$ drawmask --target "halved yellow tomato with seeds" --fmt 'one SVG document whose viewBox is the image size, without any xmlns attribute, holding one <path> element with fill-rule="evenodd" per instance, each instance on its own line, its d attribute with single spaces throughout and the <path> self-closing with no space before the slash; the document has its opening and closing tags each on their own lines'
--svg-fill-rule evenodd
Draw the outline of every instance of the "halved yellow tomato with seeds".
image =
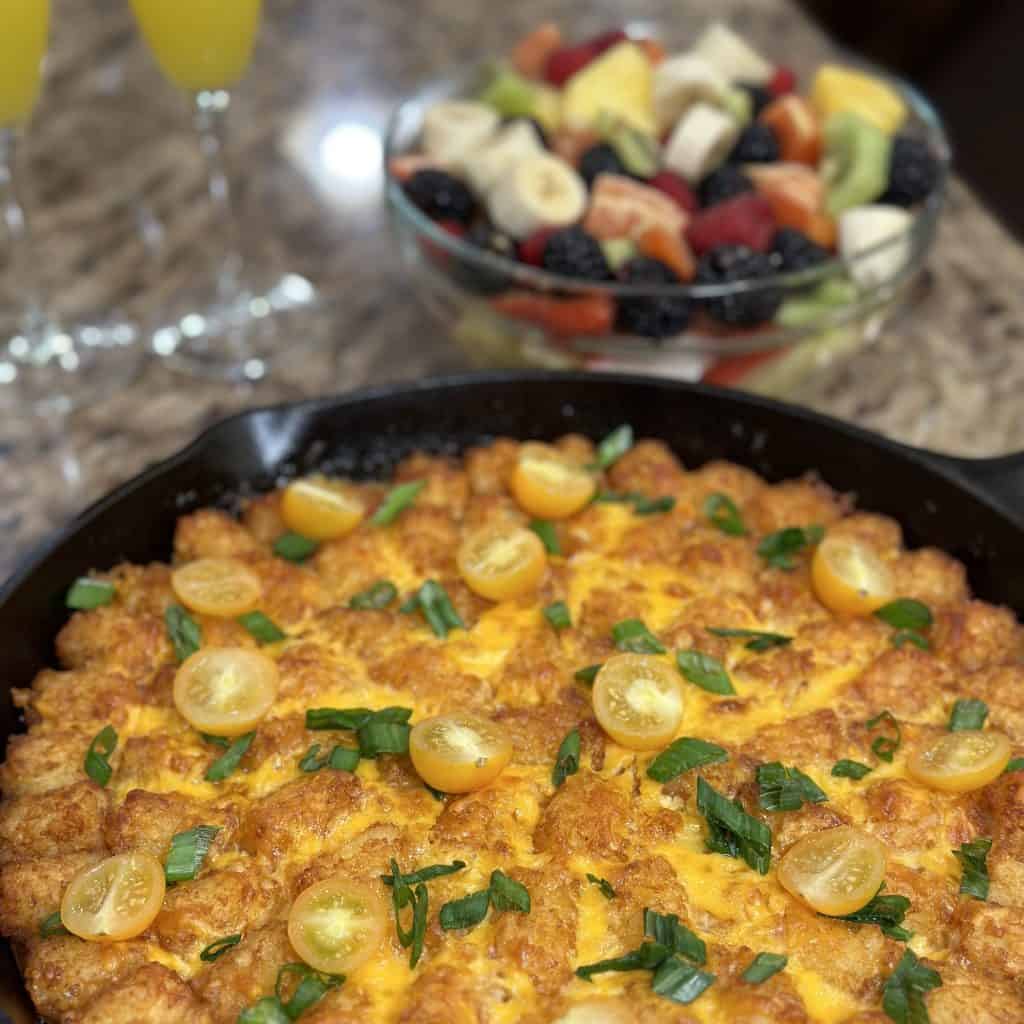
<svg viewBox="0 0 1024 1024">
<path fill-rule="evenodd" d="M 85 940 L 97 942 L 111 942 L 131 938 L 143 932 L 153 921 L 161 909 L 166 887 L 164 867 L 156 858 L 147 853 L 136 851 L 109 857 L 99 863 L 80 872 L 72 878 L 64 892 L 60 909 L 61 922 L 68 931 Z"/>
<path fill-rule="evenodd" d="M 811 564 L 811 577 L 815 593 L 824 605 L 837 614 L 854 616 L 870 614 L 894 598 L 894 581 L 889 567 L 870 547 L 852 538 L 826 536 L 816 549 Z"/>
<path fill-rule="evenodd" d="M 597 673 L 593 690 L 593 707 L 599 724 L 610 737 L 622 746 L 636 750 L 648 750 L 662 747 L 674 738 L 683 716 L 684 700 L 678 673 L 664 661 L 657 657 L 625 653 L 610 658 Z"/>
<path fill-rule="evenodd" d="M 923 744 L 911 752 L 907 761 L 907 771 L 914 779 L 934 789 L 949 792 L 964 792 L 978 789 L 993 781 L 1003 772 L 1011 757 L 1011 743 L 1007 736 L 995 730 L 964 730 L 944 734 L 932 742 Z"/>
<path fill-rule="evenodd" d="M 317 970 L 331 974 L 350 972 L 365 962 L 380 949 L 388 923 L 389 909 L 376 887 L 340 876 L 332 876 L 305 889 L 294 902 L 288 916 L 287 930 L 292 946 L 305 963 Z"/>
<path fill-rule="evenodd" d="M 281 515 L 289 529 L 313 540 L 320 541 L 332 539 L 345 535 L 357 526 L 365 514 L 365 507 L 342 483 L 322 476 L 313 476 L 294 481 L 285 488 L 281 501 Z"/>
<path fill-rule="evenodd" d="M 493 601 L 509 600 L 537 587 L 546 567 L 545 547 L 539 537 L 529 529 L 515 526 L 502 526 L 482 529 L 470 535 L 462 544 L 457 554 L 458 569 L 468 586 L 479 595 Z"/>
<path fill-rule="evenodd" d="M 494 781 L 508 763 L 512 754 L 512 745 L 506 732 L 496 723 L 484 717 L 470 713 L 452 713 L 426 719 L 415 724 L 409 737 L 409 753 L 416 771 L 427 784 L 443 792 L 462 793 L 479 789 Z"/>
<path fill-rule="evenodd" d="M 584 507 L 592 498 L 596 488 L 596 478 L 581 465 L 550 445 L 532 442 L 521 445 L 511 485 L 514 496 L 523 509 L 534 516 L 546 519 L 555 519 L 568 517 Z"/>
<path fill-rule="evenodd" d="M 178 599 L 190 610 L 214 616 L 234 617 L 256 608 L 262 594 L 262 584 L 256 573 L 242 563 L 232 559 L 200 558 L 175 569 L 171 575 L 171 586 Z"/>
<path fill-rule="evenodd" d="M 866 905 L 874 896 L 884 880 L 887 858 L 886 848 L 880 841 L 850 826 L 840 826 L 804 836 L 786 851 L 778 864 L 778 878 L 783 887 L 815 911 L 832 916 L 839 916 L 852 913 Z"/>
<path fill-rule="evenodd" d="M 189 657 L 178 669 L 173 683 L 173 697 L 175 705 L 184 718 L 199 731 L 221 736 L 234 736 L 250 731 L 268 712 L 276 699 L 279 683 L 279 672 L 275 662 L 262 653 L 244 648 L 204 648 Z"/>
</svg>

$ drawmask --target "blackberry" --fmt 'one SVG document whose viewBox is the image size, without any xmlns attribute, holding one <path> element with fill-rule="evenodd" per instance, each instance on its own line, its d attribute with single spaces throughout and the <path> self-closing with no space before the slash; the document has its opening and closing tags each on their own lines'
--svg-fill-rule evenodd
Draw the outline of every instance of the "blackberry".
<svg viewBox="0 0 1024 1024">
<path fill-rule="evenodd" d="M 771 256 L 777 269 L 784 271 L 797 271 L 806 270 L 826 262 L 830 257 L 830 253 L 801 232 L 792 228 L 784 227 L 777 230 L 772 240 L 771 249 Z"/>
<path fill-rule="evenodd" d="M 616 325 L 620 331 L 651 338 L 660 339 L 676 334 L 685 329 L 689 322 L 691 309 L 689 299 L 684 296 L 628 296 L 619 300 Z M 620 279 L 626 284 L 679 285 L 681 281 L 672 269 L 660 261 L 644 257 L 638 257 L 624 263 L 619 272 Z"/>
<path fill-rule="evenodd" d="M 771 102 L 774 97 L 765 87 L 754 83 L 741 82 L 736 85 L 750 96 L 752 104 L 752 116 L 755 120 L 765 107 Z"/>
<path fill-rule="evenodd" d="M 725 164 L 705 177 L 698 186 L 698 195 L 702 209 L 706 208 L 746 192 L 754 192 L 754 186 L 749 177 L 733 164 Z"/>
<path fill-rule="evenodd" d="M 775 270 L 771 258 L 746 246 L 729 244 L 719 246 L 702 255 L 697 268 L 696 283 L 704 285 L 723 285 L 770 276 Z M 737 327 L 754 327 L 773 318 L 782 300 L 781 291 L 775 286 L 704 299 L 702 303 L 709 316 L 722 323 Z"/>
<path fill-rule="evenodd" d="M 549 148 L 547 135 L 542 125 L 537 119 L 523 115 L 518 115 L 504 120 L 503 125 L 510 125 L 521 122 L 530 126 L 534 131 L 539 141 L 544 148 Z"/>
<path fill-rule="evenodd" d="M 554 273 L 571 277 L 597 281 L 609 281 L 613 276 L 600 244 L 580 227 L 570 227 L 554 232 L 548 239 L 541 258 L 543 268 Z"/>
<path fill-rule="evenodd" d="M 578 167 L 578 171 L 587 184 L 588 188 L 592 188 L 594 181 L 599 174 L 606 173 L 628 176 L 628 172 L 620 157 L 612 146 L 606 143 L 599 143 L 586 150 L 581 156 Z"/>
<path fill-rule="evenodd" d="M 476 211 L 476 202 L 471 191 L 466 184 L 446 172 L 435 169 L 423 169 L 412 175 L 405 185 L 405 190 L 411 201 L 428 216 L 436 220 L 449 220 L 468 225 Z"/>
<path fill-rule="evenodd" d="M 911 206 L 925 199 L 934 189 L 938 182 L 940 171 L 939 163 L 925 143 L 911 137 L 899 135 L 894 138 L 891 151 L 887 190 L 878 201 L 905 207 Z"/>
<path fill-rule="evenodd" d="M 747 126 L 743 131 L 729 156 L 730 163 L 769 163 L 780 160 L 780 150 L 778 140 L 770 126 L 756 122 Z"/>
<path fill-rule="evenodd" d="M 468 290 L 485 295 L 497 293 L 508 287 L 508 276 L 500 271 L 461 259 L 455 269 L 455 276 Z M 476 221 L 463 238 L 468 244 L 513 261 L 517 261 L 517 246 L 514 239 L 484 221 Z"/>
</svg>

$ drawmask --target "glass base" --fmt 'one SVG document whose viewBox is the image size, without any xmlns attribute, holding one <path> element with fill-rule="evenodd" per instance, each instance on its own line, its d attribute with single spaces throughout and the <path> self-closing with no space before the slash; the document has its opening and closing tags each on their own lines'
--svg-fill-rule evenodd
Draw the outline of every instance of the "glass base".
<svg viewBox="0 0 1024 1024">
<path fill-rule="evenodd" d="M 297 349 L 323 342 L 324 318 L 317 315 L 320 309 L 318 290 L 307 278 L 288 272 L 277 276 L 265 286 L 241 286 L 230 298 L 214 297 L 204 302 L 197 297 L 180 296 L 170 302 L 170 308 L 185 312 L 165 315 L 152 335 L 152 348 L 171 368 L 191 375 L 224 380 L 257 381 L 265 377 L 277 363 L 293 356 Z"/>
</svg>

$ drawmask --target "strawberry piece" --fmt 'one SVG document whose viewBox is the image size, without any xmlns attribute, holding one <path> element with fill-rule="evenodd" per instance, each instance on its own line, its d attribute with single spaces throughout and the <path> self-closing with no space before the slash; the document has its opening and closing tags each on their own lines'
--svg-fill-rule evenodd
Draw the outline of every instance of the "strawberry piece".
<svg viewBox="0 0 1024 1024">
<path fill-rule="evenodd" d="M 514 48 L 511 55 L 511 63 L 518 72 L 526 77 L 535 79 L 542 78 L 549 59 L 562 46 L 562 35 L 559 26 L 553 22 L 545 22 L 521 39 Z"/>
<path fill-rule="evenodd" d="M 558 49 L 550 55 L 545 66 L 544 77 L 551 85 L 561 88 L 567 80 L 596 58 L 616 44 L 628 38 L 625 32 L 620 29 L 604 33 L 590 40 L 572 47 L 565 47 Z"/>
<path fill-rule="evenodd" d="M 784 66 L 779 66 L 766 87 L 773 97 L 778 97 L 796 92 L 797 78 L 795 73 L 791 68 Z"/>
<path fill-rule="evenodd" d="M 692 251 L 680 235 L 665 228 L 657 225 L 649 228 L 637 237 L 637 246 L 643 255 L 660 261 L 670 267 L 682 281 L 689 281 L 695 276 L 696 264 Z"/>
<path fill-rule="evenodd" d="M 451 220 L 442 220 L 437 222 L 439 226 L 449 234 L 455 237 L 460 238 L 466 234 L 467 230 L 467 226 L 459 221 Z"/>
<path fill-rule="evenodd" d="M 603 53 L 615 45 L 629 38 L 626 32 L 620 28 L 602 33 L 583 44 L 592 49 L 595 57 Z"/>
<path fill-rule="evenodd" d="M 539 229 L 519 244 L 519 257 L 522 262 L 532 266 L 538 267 L 542 266 L 544 250 L 551 235 L 558 229 L 553 227 Z"/>
<path fill-rule="evenodd" d="M 787 349 L 770 349 L 722 359 L 715 362 L 703 376 L 703 382 L 721 386 L 731 386 L 739 383 L 753 371 L 759 367 L 783 355 Z"/>
<path fill-rule="evenodd" d="M 615 308 L 614 302 L 609 295 L 599 294 L 562 298 L 525 291 L 514 291 L 497 296 L 491 300 L 492 307 L 503 315 L 537 324 L 556 336 L 565 338 L 580 335 L 601 335 L 609 333 L 614 322 Z"/>
<path fill-rule="evenodd" d="M 771 127 L 779 143 L 781 157 L 783 161 L 816 165 L 821 154 L 822 138 L 818 119 L 809 103 L 801 97 L 791 94 L 774 99 L 759 115 L 759 120 Z"/>
<path fill-rule="evenodd" d="M 762 196 L 748 192 L 717 204 L 694 217 L 686 232 L 687 239 L 698 255 L 724 244 L 740 244 L 761 252 L 769 252 L 776 224 L 770 203 Z"/>
<path fill-rule="evenodd" d="M 670 171 L 665 170 L 659 172 L 649 179 L 648 184 L 653 187 L 663 192 L 671 198 L 688 214 L 692 215 L 698 212 L 699 204 L 696 195 L 687 182 L 680 176 Z"/>
</svg>

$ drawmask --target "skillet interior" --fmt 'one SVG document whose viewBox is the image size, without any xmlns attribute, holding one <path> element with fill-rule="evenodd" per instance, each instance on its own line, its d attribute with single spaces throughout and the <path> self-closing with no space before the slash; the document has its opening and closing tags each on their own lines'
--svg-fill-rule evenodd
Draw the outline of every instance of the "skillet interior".
<svg viewBox="0 0 1024 1024">
<path fill-rule="evenodd" d="M 455 452 L 496 435 L 548 438 L 575 431 L 598 437 L 623 422 L 631 423 L 639 436 L 657 437 L 669 443 L 688 467 L 721 458 L 744 464 L 773 481 L 815 470 L 836 489 L 855 492 L 860 506 L 900 520 L 909 546 L 935 545 L 965 563 L 975 592 L 990 602 L 1007 604 L 1024 618 L 1024 531 L 1009 510 L 967 480 L 967 463 L 924 454 L 819 415 L 750 396 L 649 378 L 595 374 L 516 373 L 469 376 L 243 413 L 212 428 L 181 453 L 145 472 L 84 512 L 10 580 L 0 593 L 0 642 L 5 653 L 4 689 L 28 685 L 36 673 L 51 662 L 54 636 L 67 617 L 62 598 L 70 581 L 91 568 L 168 558 L 176 518 L 202 505 L 232 506 L 247 493 L 268 488 L 281 478 L 318 466 L 358 477 L 381 476 L 412 449 Z M 0 965 L 0 1008 L 12 1007 L 20 983 L 12 961 Z M 19 729 L 16 712 L 6 695 L 0 701 L 0 725 L 5 736 Z"/>
</svg>

